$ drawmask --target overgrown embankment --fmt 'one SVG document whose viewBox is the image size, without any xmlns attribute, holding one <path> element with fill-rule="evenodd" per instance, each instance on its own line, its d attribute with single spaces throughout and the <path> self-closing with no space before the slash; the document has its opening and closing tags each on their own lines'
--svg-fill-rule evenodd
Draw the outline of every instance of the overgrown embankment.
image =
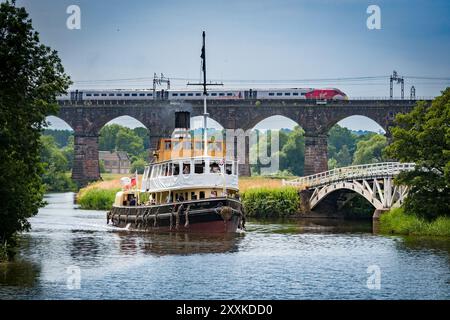
<svg viewBox="0 0 450 320">
<path fill-rule="evenodd" d="M 276 218 L 295 215 L 298 211 L 300 200 L 297 191 L 293 188 L 285 188 L 281 186 L 281 179 L 277 179 L 258 177 L 246 177 L 239 180 L 240 188 L 244 205 L 248 216 L 265 218 L 272 217 Z M 115 176 L 112 180 L 95 182 L 80 190 L 77 196 L 77 202 L 81 209 L 102 210 L 109 210 L 113 204 L 116 192 L 120 190 L 120 181 Z"/>
<path fill-rule="evenodd" d="M 298 213 L 300 203 L 300 199 L 297 189 L 290 187 L 285 187 L 276 189 L 262 188 L 249 189 L 242 194 L 242 201 L 246 211 L 246 215 L 249 217 L 262 218 L 279 218 L 291 216 Z"/>
<path fill-rule="evenodd" d="M 450 217 L 446 217 L 442 216 L 430 221 L 425 220 L 414 215 L 405 213 L 404 208 L 396 208 L 380 216 L 380 232 L 387 234 L 416 235 L 421 236 L 441 236 L 450 237 Z"/>
</svg>

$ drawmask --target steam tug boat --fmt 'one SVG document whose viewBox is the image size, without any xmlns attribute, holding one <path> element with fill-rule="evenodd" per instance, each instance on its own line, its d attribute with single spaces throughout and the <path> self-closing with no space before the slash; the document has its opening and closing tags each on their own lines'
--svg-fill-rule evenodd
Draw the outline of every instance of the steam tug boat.
<svg viewBox="0 0 450 320">
<path fill-rule="evenodd" d="M 220 232 L 235 232 L 239 228 L 244 228 L 244 217 L 238 191 L 238 161 L 227 159 L 224 141 L 208 141 L 207 156 L 203 154 L 204 141 L 184 136 L 178 137 L 160 140 L 158 150 L 155 154 L 155 162 L 145 168 L 140 189 L 134 186 L 136 177 L 123 186 L 123 190 L 118 192 L 112 209 L 108 214 L 107 219 L 115 226 L 141 230 L 160 231 L 169 231 Z"/>
<path fill-rule="evenodd" d="M 245 219 L 238 191 L 238 164 L 236 160 L 227 157 L 225 142 L 208 138 L 207 132 L 206 81 L 205 52 L 205 36 L 203 32 L 203 49 L 202 47 L 204 101 L 203 138 L 197 139 L 191 136 L 189 129 L 190 123 L 190 112 L 175 112 L 175 122 L 176 134 L 171 138 L 161 138 L 152 163 L 144 169 L 140 191 L 137 187 L 137 177 L 124 179 L 123 190 L 117 193 L 112 210 L 107 213 L 107 223 L 111 221 L 114 226 L 140 230 L 160 231 L 223 233 L 236 232 L 238 228 L 244 229 Z"/>
</svg>

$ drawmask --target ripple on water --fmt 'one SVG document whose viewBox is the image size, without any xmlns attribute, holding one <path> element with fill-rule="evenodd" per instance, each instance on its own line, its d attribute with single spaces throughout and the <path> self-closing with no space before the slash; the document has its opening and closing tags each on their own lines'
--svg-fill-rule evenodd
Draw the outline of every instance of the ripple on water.
<svg viewBox="0 0 450 320">
<path fill-rule="evenodd" d="M 234 235 L 154 234 L 142 232 L 134 232 L 107 226 L 104 211 L 87 211 L 77 209 L 73 202 L 73 193 L 46 195 L 48 206 L 40 210 L 39 214 L 31 219 L 32 231 L 23 235 L 17 262 L 0 266 L 0 299 L 22 298 L 27 299 L 422 299 L 427 298 L 448 299 L 450 295 L 450 246 L 449 241 L 372 235 L 370 224 L 339 221 L 249 221 L 246 232 Z M 381 290 L 367 289 L 367 267 L 375 264 L 381 269 Z M 68 268 L 79 268 L 81 279 L 79 290 L 70 290 Z"/>
</svg>

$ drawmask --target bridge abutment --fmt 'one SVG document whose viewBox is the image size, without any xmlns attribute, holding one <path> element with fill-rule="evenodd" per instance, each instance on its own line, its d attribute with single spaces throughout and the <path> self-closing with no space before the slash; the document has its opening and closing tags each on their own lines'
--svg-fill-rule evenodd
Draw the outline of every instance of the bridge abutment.
<svg viewBox="0 0 450 320">
<path fill-rule="evenodd" d="M 378 221 L 380 219 L 381 215 L 389 211 L 389 209 L 375 209 L 372 219 L 376 221 Z"/>
<path fill-rule="evenodd" d="M 91 181 L 95 181 L 100 179 L 99 159 L 98 148 L 98 135 L 87 135 L 75 133 L 74 140 L 74 159 L 72 173 L 72 179 L 80 186 L 84 186 Z"/>
<path fill-rule="evenodd" d="M 327 135 L 321 134 L 315 134 L 311 135 L 306 132 L 305 135 L 305 155 L 304 176 L 311 175 L 316 173 L 323 172 L 328 170 L 328 164 Z"/>
</svg>

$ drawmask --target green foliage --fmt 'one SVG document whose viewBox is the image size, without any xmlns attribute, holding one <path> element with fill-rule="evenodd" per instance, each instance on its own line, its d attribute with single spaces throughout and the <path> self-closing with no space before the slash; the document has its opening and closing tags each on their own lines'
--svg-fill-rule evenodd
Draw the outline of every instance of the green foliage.
<svg viewBox="0 0 450 320">
<path fill-rule="evenodd" d="M 271 189 L 265 188 L 249 189 L 242 194 L 242 200 L 247 216 L 252 217 L 264 218 L 277 217 L 285 217 L 297 214 L 300 203 L 300 198 L 298 192 L 295 188 L 285 187 L 287 188 Z"/>
<path fill-rule="evenodd" d="M 146 151 L 147 150 L 150 148 L 150 142 L 149 131 L 145 128 L 141 127 L 137 127 L 133 129 L 133 131 L 136 135 L 142 139 L 143 143 L 143 147 Z"/>
<path fill-rule="evenodd" d="M 147 162 L 145 160 L 141 159 L 137 159 L 137 160 L 133 162 L 130 171 L 130 173 L 134 173 L 137 171 L 138 174 L 143 174 L 145 167 L 147 164 Z"/>
<path fill-rule="evenodd" d="M 361 132 L 355 133 L 336 124 L 329 130 L 328 147 L 328 165 L 330 169 L 347 166 L 353 163 L 370 163 L 383 161 L 382 151 L 386 144 L 386 138 L 382 135 L 371 132 Z M 303 129 L 297 126 L 292 130 L 283 129 L 279 131 L 279 149 L 280 171 L 289 172 L 293 175 L 299 176 L 303 175 L 304 167 L 305 140 Z M 252 165 L 252 174 L 261 174 L 261 164 Z M 250 151 L 253 154 L 257 154 L 259 145 L 253 145 Z M 259 137 L 259 144 L 266 142 L 266 136 L 262 134 Z M 270 140 L 267 144 L 270 151 Z"/>
<path fill-rule="evenodd" d="M 111 151 L 125 151 L 129 156 L 132 163 L 132 168 L 129 170 L 133 173 L 137 170 L 142 174 L 148 158 L 148 153 L 149 143 L 150 143 L 148 130 L 141 127 L 131 129 L 116 124 L 104 126 L 100 131 L 99 146 L 100 150 Z M 100 171 L 104 170 L 104 164 L 101 164 Z"/>
<path fill-rule="evenodd" d="M 99 160 L 99 167 L 100 173 L 106 173 L 105 164 L 104 160 Z"/>
<path fill-rule="evenodd" d="M 280 155 L 280 170 L 287 170 L 298 176 L 303 174 L 304 166 L 304 161 L 305 143 L 304 132 L 302 128 L 298 126 L 287 136 L 286 142 L 280 147 L 281 151 L 279 157 Z"/>
<path fill-rule="evenodd" d="M 17 232 L 28 230 L 30 226 L 27 219 L 37 213 L 39 208 L 44 204 L 43 199 L 44 188 L 41 178 L 43 171 L 43 166 L 40 161 L 40 137 L 45 121 L 46 116 L 57 113 L 56 96 L 64 93 L 70 83 L 56 52 L 41 44 L 38 35 L 33 29 L 32 24 L 25 9 L 16 7 L 14 1 L 7 1 L 0 4 L 0 197 L 2 201 L 0 215 L 0 244 L 12 244 L 11 240 Z"/>
<path fill-rule="evenodd" d="M 404 208 L 396 208 L 380 216 L 380 230 L 382 233 L 391 234 L 417 235 L 430 236 L 443 236 L 450 237 L 450 218 L 441 216 L 431 222 L 411 214 L 406 214 Z"/>
<path fill-rule="evenodd" d="M 440 97 L 435 98 L 430 107 L 424 102 L 418 102 L 415 108 L 409 114 L 401 114 L 396 117 L 396 125 L 392 130 L 393 143 L 385 149 L 389 157 L 397 159 L 402 162 L 416 162 L 416 167 L 415 171 L 401 173 L 396 179 L 397 183 L 411 186 L 404 204 L 405 211 L 409 214 L 413 214 L 431 220 L 439 216 L 450 216 L 450 88 L 447 88 Z"/>
<path fill-rule="evenodd" d="M 76 190 L 76 185 L 65 172 L 70 171 L 68 161 L 62 149 L 59 149 L 53 137 L 48 135 L 41 135 L 41 162 L 44 168 L 44 172 L 42 176 L 42 181 L 45 185 L 46 191 L 69 191 Z"/>
<path fill-rule="evenodd" d="M 72 137 L 73 140 L 73 131 L 69 130 L 65 130 L 49 129 L 44 129 L 44 130 L 42 134 L 45 135 L 52 136 L 54 139 L 59 148 L 62 148 L 67 146 L 69 142 L 71 137 Z"/>
<path fill-rule="evenodd" d="M 107 210 L 111 209 L 112 205 L 114 202 L 116 194 L 121 189 L 100 189 L 92 188 L 79 193 L 82 194 L 78 197 L 77 202 L 80 206 L 81 209 L 102 210 Z"/>
<path fill-rule="evenodd" d="M 357 165 L 360 164 L 366 164 L 382 162 L 384 161 L 383 152 L 384 149 L 387 145 L 387 140 L 385 136 L 377 134 L 373 134 L 368 140 L 362 140 L 357 143 L 357 148 L 354 157 L 353 164 Z"/>
</svg>

